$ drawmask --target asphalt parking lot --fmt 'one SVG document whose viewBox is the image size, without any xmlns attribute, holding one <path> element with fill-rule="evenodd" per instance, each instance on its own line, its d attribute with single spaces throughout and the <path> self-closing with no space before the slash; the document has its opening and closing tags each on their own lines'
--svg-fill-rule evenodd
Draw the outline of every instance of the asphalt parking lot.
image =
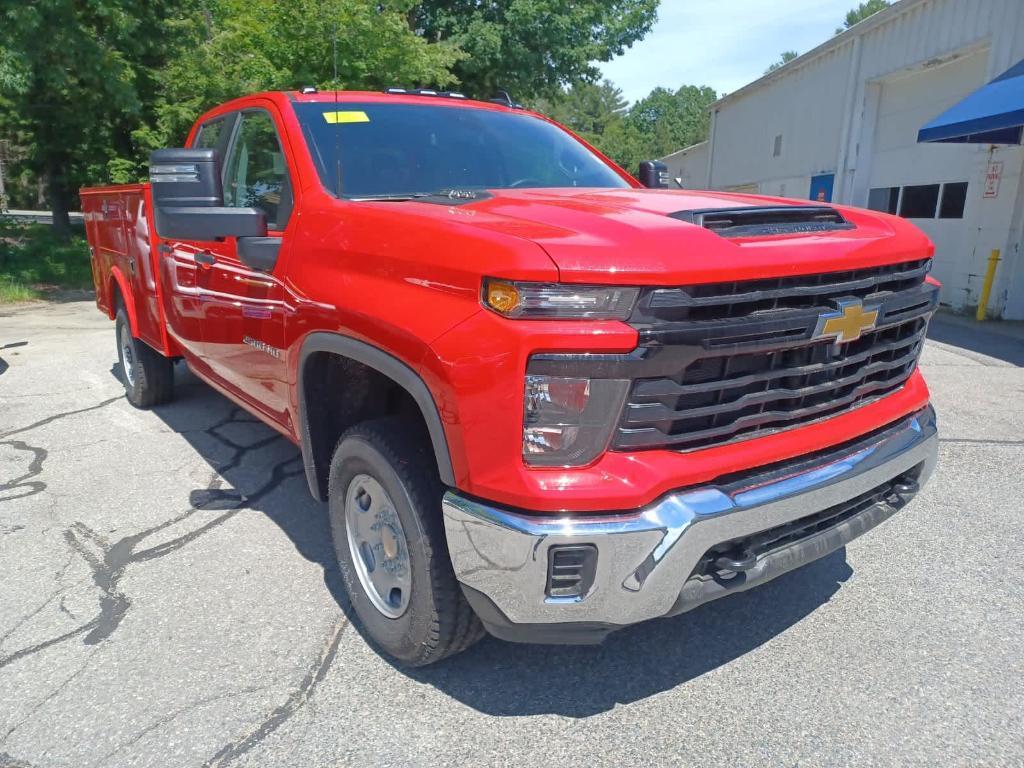
<svg viewBox="0 0 1024 768">
<path fill-rule="evenodd" d="M 511 645 L 489 638 L 465 654 L 433 667 L 403 672 L 374 654 L 345 616 L 323 508 L 308 496 L 297 449 L 179 368 L 178 400 L 146 413 L 124 401 L 117 375 L 113 327 L 89 302 L 80 301 L 0 309 L 0 767 L 96 766 L 857 765 L 1024 765 L 1024 565 L 1020 556 L 1024 468 L 1024 339 L 940 317 L 922 360 L 940 417 L 941 451 L 936 477 L 917 500 L 890 521 L 837 553 L 756 590 L 614 635 L 601 647 L 573 648 Z"/>
</svg>

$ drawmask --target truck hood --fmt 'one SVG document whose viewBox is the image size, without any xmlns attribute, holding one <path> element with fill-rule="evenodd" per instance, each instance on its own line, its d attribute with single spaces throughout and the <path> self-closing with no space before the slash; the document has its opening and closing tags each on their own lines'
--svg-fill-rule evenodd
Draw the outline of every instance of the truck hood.
<svg viewBox="0 0 1024 768">
<path fill-rule="evenodd" d="M 853 227 L 828 232 L 779 234 L 734 238 L 726 237 L 697 224 L 669 216 L 681 212 L 773 206 L 813 205 L 808 201 L 724 193 L 637 189 L 547 189 L 539 190 L 494 190 L 487 199 L 450 209 L 463 223 L 502 231 L 536 242 L 552 258 L 562 281 L 631 284 L 678 284 L 784 276 L 788 274 L 839 271 L 921 258 L 932 253 L 932 244 L 921 232 L 901 218 L 874 212 L 833 205 Z"/>
</svg>

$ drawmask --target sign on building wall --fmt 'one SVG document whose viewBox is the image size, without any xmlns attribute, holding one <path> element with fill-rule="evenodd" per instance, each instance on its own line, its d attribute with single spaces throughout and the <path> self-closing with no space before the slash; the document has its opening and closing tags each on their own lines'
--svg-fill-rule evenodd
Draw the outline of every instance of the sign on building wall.
<svg viewBox="0 0 1024 768">
<path fill-rule="evenodd" d="M 999 190 L 1004 162 L 997 160 L 991 160 L 988 165 L 986 173 L 985 182 L 984 198 L 993 198 L 997 197 Z"/>
</svg>

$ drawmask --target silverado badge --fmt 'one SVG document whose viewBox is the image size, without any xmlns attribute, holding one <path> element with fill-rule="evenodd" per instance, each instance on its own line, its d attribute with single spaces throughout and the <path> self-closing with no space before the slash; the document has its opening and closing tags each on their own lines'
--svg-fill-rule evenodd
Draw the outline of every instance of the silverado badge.
<svg viewBox="0 0 1024 768">
<path fill-rule="evenodd" d="M 875 328 L 879 315 L 879 306 L 865 307 L 860 300 L 837 300 L 837 310 L 823 313 L 819 316 L 812 338 L 834 338 L 837 344 L 846 343 L 860 338 L 863 333 Z"/>
</svg>

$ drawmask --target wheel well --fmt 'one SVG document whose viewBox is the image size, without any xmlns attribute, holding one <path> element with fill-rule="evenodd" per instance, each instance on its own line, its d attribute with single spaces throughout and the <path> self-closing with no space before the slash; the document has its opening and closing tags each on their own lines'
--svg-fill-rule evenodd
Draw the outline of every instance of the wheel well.
<svg viewBox="0 0 1024 768">
<path fill-rule="evenodd" d="M 109 279 L 109 298 L 112 316 L 116 316 L 119 306 L 126 306 L 125 299 L 121 291 L 120 286 L 116 278 L 112 276 Z"/>
<path fill-rule="evenodd" d="M 350 427 L 363 421 L 390 416 L 399 416 L 408 424 L 412 433 L 429 444 L 431 439 L 421 408 L 411 393 L 397 382 L 378 370 L 357 360 L 331 352 L 318 351 L 305 358 L 302 380 L 302 394 L 304 427 L 307 431 L 307 472 L 311 458 L 315 478 L 310 478 L 310 489 L 326 500 L 329 469 L 334 449 L 341 434 Z"/>
</svg>

